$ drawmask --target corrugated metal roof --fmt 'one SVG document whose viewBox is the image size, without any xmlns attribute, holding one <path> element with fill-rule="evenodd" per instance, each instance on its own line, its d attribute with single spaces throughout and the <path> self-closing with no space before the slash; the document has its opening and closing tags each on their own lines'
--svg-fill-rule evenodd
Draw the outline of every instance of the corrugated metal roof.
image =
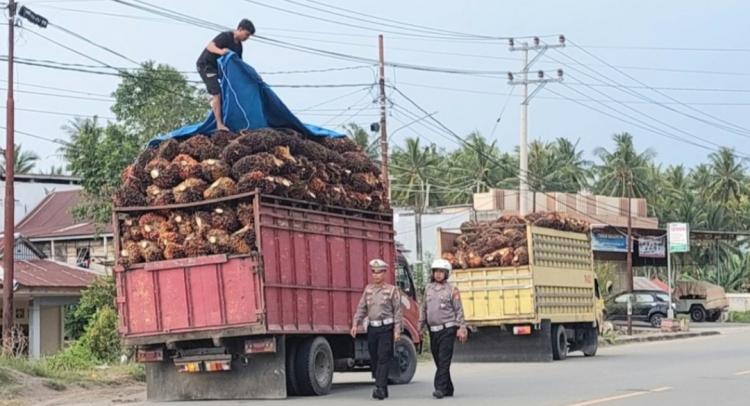
<svg viewBox="0 0 750 406">
<path fill-rule="evenodd" d="M 30 180 L 18 179 L 14 184 L 15 205 L 14 212 L 14 219 L 16 224 L 27 215 L 50 193 L 58 191 L 77 190 L 82 189 L 79 185 L 67 183 L 54 183 L 42 178 Z M 0 201 L 5 189 L 4 182 L 0 182 Z M 0 215 L 0 229 L 4 222 L 4 216 Z M 0 203 L 0 213 L 4 210 Z"/>
<path fill-rule="evenodd" d="M 31 260 L 29 261 L 15 261 L 14 270 L 14 279 L 20 286 L 34 288 L 44 287 L 59 288 L 84 288 L 91 284 L 98 275 L 85 269 L 54 261 L 48 260 Z M 2 273 L 0 271 L 0 287 L 2 284 L 1 277 Z"/>
<path fill-rule="evenodd" d="M 668 292 L 668 285 L 661 281 L 657 279 L 649 279 L 645 277 L 633 277 L 633 290 L 644 290 L 659 291 Z"/>
<path fill-rule="evenodd" d="M 95 223 L 88 221 L 80 222 L 75 220 L 72 211 L 80 202 L 80 190 L 50 192 L 16 227 L 16 231 L 29 239 L 76 237 L 76 236 L 89 237 L 96 234 Z M 111 224 L 107 226 L 103 233 L 112 234 Z"/>
</svg>

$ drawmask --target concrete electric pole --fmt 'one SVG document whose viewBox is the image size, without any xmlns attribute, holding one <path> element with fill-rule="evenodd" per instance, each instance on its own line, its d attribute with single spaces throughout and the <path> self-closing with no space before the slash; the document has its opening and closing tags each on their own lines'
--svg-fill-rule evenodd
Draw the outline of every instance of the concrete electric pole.
<svg viewBox="0 0 750 406">
<path fill-rule="evenodd" d="M 542 43 L 539 37 L 534 37 L 531 45 L 527 42 L 516 44 L 513 38 L 509 40 L 510 51 L 519 51 L 523 52 L 523 67 L 520 73 L 522 79 L 516 79 L 514 73 L 508 72 L 509 85 L 521 85 L 523 88 L 523 95 L 521 115 L 520 141 L 519 146 L 520 157 L 519 174 L 519 211 L 521 215 L 528 215 L 528 105 L 531 99 L 549 82 L 557 82 L 562 81 L 563 73 L 562 69 L 557 69 L 557 78 L 546 78 L 543 71 L 538 71 L 536 79 L 529 80 L 528 75 L 531 66 L 550 48 L 559 48 L 565 46 L 565 37 L 560 34 L 558 44 L 551 44 Z M 528 90 L 528 84 L 539 84 L 529 95 Z M 536 55 L 529 62 L 529 51 L 536 51 Z"/>
<path fill-rule="evenodd" d="M 13 350 L 12 334 L 15 318 L 13 310 L 14 280 L 14 248 L 15 244 L 14 219 L 15 198 L 14 187 L 14 146 L 15 118 L 14 95 L 14 39 L 17 8 L 17 3 L 12 0 L 8 2 L 8 67 L 6 113 L 5 184 L 4 206 L 3 257 L 3 277 L 2 350 L 5 355 L 11 354 Z M 21 17 L 42 28 L 47 28 L 48 20 L 25 7 L 21 7 L 19 13 Z"/>
</svg>

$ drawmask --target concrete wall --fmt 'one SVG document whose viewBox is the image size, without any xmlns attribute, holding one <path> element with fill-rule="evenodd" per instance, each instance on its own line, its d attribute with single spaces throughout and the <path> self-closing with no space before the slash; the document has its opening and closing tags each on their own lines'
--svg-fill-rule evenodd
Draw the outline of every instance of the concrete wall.
<svg viewBox="0 0 750 406">
<path fill-rule="evenodd" d="M 750 311 L 750 293 L 729 293 L 725 296 L 727 296 L 729 303 L 730 308 L 728 309 L 731 311 Z"/>
</svg>

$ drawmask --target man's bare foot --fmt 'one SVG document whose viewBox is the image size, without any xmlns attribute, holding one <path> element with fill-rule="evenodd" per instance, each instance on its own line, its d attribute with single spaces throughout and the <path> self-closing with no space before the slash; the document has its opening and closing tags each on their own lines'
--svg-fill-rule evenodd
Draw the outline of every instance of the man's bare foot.
<svg viewBox="0 0 750 406">
<path fill-rule="evenodd" d="M 226 125 L 222 124 L 217 124 L 217 131 L 225 131 L 229 132 L 230 131 L 228 127 Z"/>
</svg>

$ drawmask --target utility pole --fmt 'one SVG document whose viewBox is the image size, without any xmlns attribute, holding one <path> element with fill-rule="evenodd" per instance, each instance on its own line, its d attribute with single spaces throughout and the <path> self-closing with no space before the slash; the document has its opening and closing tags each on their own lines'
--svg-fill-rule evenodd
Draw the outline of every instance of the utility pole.
<svg viewBox="0 0 750 406">
<path fill-rule="evenodd" d="M 626 285 L 627 289 L 632 299 L 633 285 L 632 251 L 633 250 L 632 237 L 632 198 L 633 192 L 632 171 L 631 171 L 628 178 L 628 198 L 627 202 L 628 206 L 627 211 L 627 239 L 626 244 L 627 248 L 626 261 Z M 632 311 L 628 310 L 627 317 L 627 331 L 628 335 L 632 335 Z"/>
<path fill-rule="evenodd" d="M 383 34 L 379 34 L 379 69 L 380 113 L 380 136 L 381 158 L 381 174 L 382 182 L 386 190 L 386 194 L 390 203 L 390 181 L 388 167 L 388 140 L 386 126 L 386 105 L 385 82 L 384 42 Z"/>
<path fill-rule="evenodd" d="M 13 351 L 12 334 L 14 323 L 13 301 L 14 285 L 14 248 L 15 244 L 14 217 L 15 200 L 14 187 L 14 147 L 15 117 L 14 94 L 14 45 L 15 21 L 17 4 L 15 0 L 10 0 L 8 4 L 8 67 L 6 113 L 5 177 L 3 251 L 3 323 L 2 349 L 4 354 L 8 355 Z M 40 27 L 46 28 L 48 24 L 47 19 L 22 6 L 19 11 L 20 16 Z"/>
<path fill-rule="evenodd" d="M 528 105 L 531 99 L 549 82 L 558 82 L 562 81 L 563 73 L 562 69 L 557 69 L 557 78 L 545 78 L 544 71 L 538 71 L 538 78 L 533 80 L 529 80 L 528 75 L 531 66 L 550 48 L 559 48 L 565 46 L 565 37 L 561 34 L 558 39 L 558 44 L 543 44 L 538 36 L 533 38 L 533 46 L 526 42 L 516 45 L 514 39 L 509 39 L 509 48 L 511 52 L 515 51 L 519 51 L 523 52 L 523 67 L 519 73 L 523 76 L 521 80 L 514 80 L 514 73 L 508 72 L 509 85 L 522 85 L 523 89 L 523 98 L 522 102 L 519 150 L 520 155 L 519 176 L 519 211 L 522 216 L 528 214 L 528 143 L 527 139 L 528 133 Z M 539 84 L 529 95 L 528 89 L 528 84 Z M 529 61 L 528 55 L 530 50 L 536 51 L 536 55 Z"/>
<path fill-rule="evenodd" d="M 6 114 L 5 180 L 4 213 L 4 244 L 3 267 L 3 354 L 9 355 L 13 352 L 12 331 L 14 323 L 13 300 L 14 276 L 14 206 L 15 202 L 14 189 L 14 80 L 14 37 L 16 2 L 11 0 L 8 5 L 8 68 Z"/>
</svg>

